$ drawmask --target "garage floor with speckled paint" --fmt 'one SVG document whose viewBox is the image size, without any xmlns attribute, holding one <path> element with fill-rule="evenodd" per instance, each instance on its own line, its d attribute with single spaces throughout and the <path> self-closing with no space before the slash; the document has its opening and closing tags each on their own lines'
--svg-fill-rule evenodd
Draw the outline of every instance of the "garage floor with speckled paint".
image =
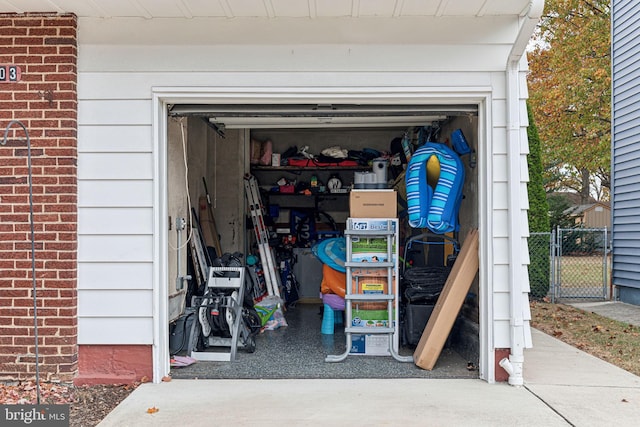
<svg viewBox="0 0 640 427">
<path fill-rule="evenodd" d="M 335 363 L 325 363 L 325 357 L 330 354 L 342 354 L 346 345 L 345 334 L 338 325 L 334 335 L 324 335 L 320 333 L 322 317 L 319 304 L 298 304 L 286 311 L 285 316 L 288 326 L 269 331 L 265 331 L 256 337 L 256 349 L 254 353 L 248 353 L 239 348 L 236 354 L 236 360 L 232 362 L 219 362 L 199 361 L 191 366 L 171 369 L 172 378 L 183 379 L 293 379 L 318 378 L 478 378 L 478 370 L 469 370 L 467 361 L 454 351 L 445 346 L 434 369 L 430 371 L 424 370 L 411 363 L 399 362 L 389 356 L 373 356 L 351 355 L 341 362 Z M 399 353 L 403 355 L 412 355 L 413 348 L 401 347 Z M 228 348 L 220 350 L 228 352 Z"/>
</svg>

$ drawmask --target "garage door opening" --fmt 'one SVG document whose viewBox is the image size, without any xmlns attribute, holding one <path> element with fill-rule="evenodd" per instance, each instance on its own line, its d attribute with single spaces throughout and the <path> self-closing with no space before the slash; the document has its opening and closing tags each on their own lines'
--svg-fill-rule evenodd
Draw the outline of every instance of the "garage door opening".
<svg viewBox="0 0 640 427">
<path fill-rule="evenodd" d="M 325 363 L 325 356 L 345 352 L 344 325 L 337 323 L 332 334 L 327 329 L 322 298 L 323 265 L 311 248 L 321 240 L 343 236 L 350 213 L 349 194 L 352 188 L 366 188 L 376 159 L 384 159 L 385 187 L 397 190 L 398 200 L 400 294 L 398 336 L 399 354 L 412 355 L 435 301 L 434 295 L 412 304 L 406 296 L 411 280 L 424 278 L 423 273 L 439 273 L 443 282 L 468 229 L 478 226 L 478 178 L 475 155 L 478 138 L 478 105 L 392 105 L 310 104 L 208 105 L 182 104 L 169 106 L 167 192 L 170 229 L 168 235 L 170 352 L 185 356 L 193 323 L 213 321 L 191 305 L 204 290 L 198 280 L 198 258 L 208 255 L 212 264 L 237 260 L 245 270 L 250 298 L 256 297 L 255 286 L 261 279 L 262 261 L 245 194 L 245 176 L 254 176 L 259 186 L 269 238 L 281 284 L 294 276 L 297 282 L 295 298 L 287 302 L 283 292 L 282 323 L 255 335 L 255 349 L 239 344 L 233 361 L 199 361 L 187 367 L 171 368 L 173 378 L 477 378 L 479 353 L 479 282 L 474 282 L 434 369 L 429 371 L 376 354 L 375 342 L 369 342 L 369 349 L 355 349 L 343 362 Z M 397 150 L 403 139 L 410 142 L 411 152 L 426 140 L 452 146 L 452 133 L 459 130 L 474 151 L 460 156 L 464 169 L 463 197 L 459 211 L 460 233 L 449 232 L 444 239 L 434 236 L 412 239 L 429 230 L 410 227 L 407 222 L 405 176 L 406 154 Z M 202 351 L 229 352 L 229 347 L 206 346 L 201 335 L 197 340 Z M 326 159 L 331 153 L 346 157 L 350 162 Z M 200 254 L 194 241 L 201 237 Z M 293 159 L 309 159 L 303 164 Z"/>
</svg>

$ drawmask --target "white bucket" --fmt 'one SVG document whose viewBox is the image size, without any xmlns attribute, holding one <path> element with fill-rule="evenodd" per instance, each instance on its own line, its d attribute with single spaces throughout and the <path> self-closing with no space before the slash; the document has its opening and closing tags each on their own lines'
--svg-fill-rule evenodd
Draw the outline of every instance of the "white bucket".
<svg viewBox="0 0 640 427">
<path fill-rule="evenodd" d="M 388 159 L 376 159 L 372 161 L 373 165 L 373 173 L 375 176 L 375 183 L 379 185 L 383 185 L 383 187 L 375 187 L 378 188 L 386 188 L 388 179 Z"/>
</svg>

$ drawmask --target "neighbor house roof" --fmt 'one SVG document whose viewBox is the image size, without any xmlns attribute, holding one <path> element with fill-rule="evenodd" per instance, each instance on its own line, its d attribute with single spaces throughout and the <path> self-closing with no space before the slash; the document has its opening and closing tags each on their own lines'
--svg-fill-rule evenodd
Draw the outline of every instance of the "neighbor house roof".
<svg viewBox="0 0 640 427">
<path fill-rule="evenodd" d="M 566 209 L 563 213 L 567 215 L 578 216 L 582 215 L 585 212 L 597 206 L 601 206 L 607 209 L 610 209 L 610 204 L 603 202 L 596 202 L 594 203 L 584 204 L 570 207 Z"/>
</svg>

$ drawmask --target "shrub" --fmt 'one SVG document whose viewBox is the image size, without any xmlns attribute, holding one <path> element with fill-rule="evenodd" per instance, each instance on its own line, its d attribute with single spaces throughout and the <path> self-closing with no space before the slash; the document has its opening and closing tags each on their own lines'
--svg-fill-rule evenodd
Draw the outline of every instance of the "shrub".
<svg viewBox="0 0 640 427">
<path fill-rule="evenodd" d="M 527 106 L 529 121 L 529 126 L 527 131 L 529 143 L 529 153 L 528 158 L 529 180 L 527 187 L 529 200 L 528 218 L 530 231 L 547 233 L 550 231 L 549 206 L 543 184 L 542 174 L 543 170 L 542 166 L 540 142 L 536 125 L 529 104 Z M 538 299 L 545 297 L 549 293 L 550 279 L 549 234 L 542 234 L 529 236 L 529 243 L 530 263 L 529 267 L 530 295 Z"/>
</svg>

